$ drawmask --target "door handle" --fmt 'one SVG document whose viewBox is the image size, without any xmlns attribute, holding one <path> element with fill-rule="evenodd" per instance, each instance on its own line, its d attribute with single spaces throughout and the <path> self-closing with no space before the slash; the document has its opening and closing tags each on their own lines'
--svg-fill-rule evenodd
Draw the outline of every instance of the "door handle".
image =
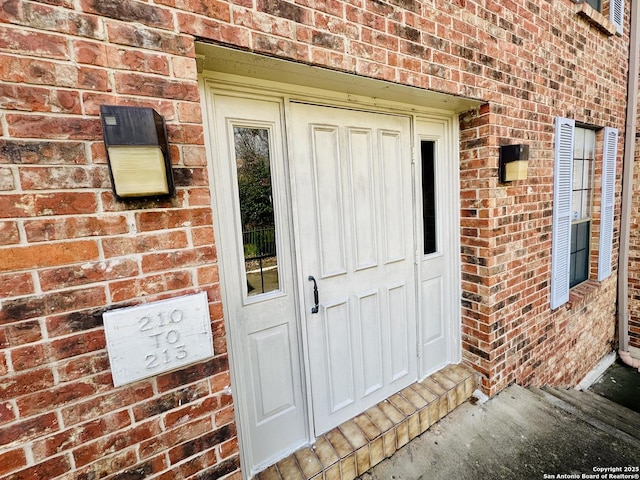
<svg viewBox="0 0 640 480">
<path fill-rule="evenodd" d="M 308 280 L 313 282 L 313 286 L 314 304 L 315 304 L 311 309 L 311 313 L 314 314 L 318 313 L 319 309 L 319 297 L 317 283 L 314 277 L 312 276 L 308 276 Z"/>
</svg>

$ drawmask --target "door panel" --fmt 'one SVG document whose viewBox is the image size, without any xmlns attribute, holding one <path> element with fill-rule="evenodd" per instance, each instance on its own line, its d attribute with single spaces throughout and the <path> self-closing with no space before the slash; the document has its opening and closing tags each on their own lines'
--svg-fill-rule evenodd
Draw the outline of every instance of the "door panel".
<svg viewBox="0 0 640 480">
<path fill-rule="evenodd" d="M 341 182 L 340 157 L 337 127 L 313 126 L 311 130 L 312 154 L 311 158 L 313 171 L 312 175 L 314 186 L 316 222 L 315 228 L 318 234 L 321 264 L 321 278 L 347 272 L 345 253 L 345 235 L 342 214 L 344 210 L 342 192 L 340 188 Z"/>
<path fill-rule="evenodd" d="M 379 297 L 377 291 L 357 295 L 357 305 L 359 328 L 363 335 L 362 340 L 363 389 L 365 396 L 370 394 L 381 388 L 384 383 L 382 337 L 380 307 Z"/>
<path fill-rule="evenodd" d="M 354 382 L 355 376 L 353 361 L 353 342 L 350 327 L 351 321 L 348 302 L 325 306 L 325 313 L 322 318 L 325 322 L 323 330 L 326 337 L 323 345 L 326 349 L 324 356 L 326 360 L 326 368 L 328 372 L 330 402 L 330 409 L 332 413 L 352 404 L 355 400 Z M 319 389 L 324 386 L 313 384 L 313 388 Z"/>
<path fill-rule="evenodd" d="M 234 366 L 233 393 L 240 421 L 243 459 L 253 471 L 279 458 L 285 452 L 306 443 L 308 436 L 306 405 L 303 389 L 300 354 L 298 311 L 294 281 L 291 232 L 283 131 L 282 106 L 279 101 L 255 100 L 211 93 L 217 158 L 212 167 L 214 173 L 213 192 L 216 196 L 217 229 L 223 291 L 225 296 L 225 315 L 231 338 L 230 356 Z"/>
<path fill-rule="evenodd" d="M 409 314 L 413 314 L 414 303 L 414 299 L 406 284 L 401 284 L 386 288 L 388 308 L 387 315 L 389 327 L 389 334 L 391 358 L 391 380 L 394 381 L 400 379 L 409 374 L 413 366 L 412 364 L 416 353 L 412 345 L 415 338 L 414 324 L 410 324 Z M 411 289 L 413 286 L 413 282 L 411 282 Z"/>
<path fill-rule="evenodd" d="M 251 354 L 251 372 L 256 391 L 255 395 L 256 421 L 258 425 L 268 421 L 274 416 L 291 408 L 295 408 L 294 389 L 295 381 L 293 373 L 291 354 L 289 346 L 289 333 L 287 325 L 280 325 L 256 332 L 249 335 Z"/>
<path fill-rule="evenodd" d="M 349 145 L 349 189 L 351 193 L 350 204 L 354 226 L 355 269 L 359 270 L 375 266 L 377 265 L 376 222 L 374 203 L 375 199 L 374 185 L 370 167 L 370 160 L 373 155 L 371 151 L 373 144 L 372 134 L 371 130 L 348 129 Z"/>
<path fill-rule="evenodd" d="M 302 277 L 313 276 L 317 279 L 320 301 L 318 314 L 310 313 L 314 301 L 310 282 L 305 289 L 305 318 L 308 339 L 315 433 L 320 434 L 361 412 L 415 381 L 417 369 L 416 350 L 416 307 L 413 257 L 414 247 L 412 215 L 411 139 L 409 118 L 292 103 L 292 164 Z"/>
<path fill-rule="evenodd" d="M 411 197 L 411 188 L 407 188 L 407 181 L 411 174 L 409 165 L 410 159 L 410 150 L 403 149 L 400 140 L 400 132 L 380 131 L 381 173 L 382 191 L 378 192 L 382 195 L 383 208 L 382 229 L 384 233 L 384 263 L 406 260 L 407 254 L 412 254 L 413 249 L 407 250 L 407 241 L 413 246 L 412 238 L 411 221 L 406 222 L 405 217 L 409 219 L 414 217 L 406 214 L 413 211 Z M 405 223 L 409 223 L 409 229 L 407 230 Z M 411 210 L 405 210 L 409 204 Z"/>
<path fill-rule="evenodd" d="M 424 327 L 424 331 L 423 338 L 425 343 L 429 343 L 437 340 L 443 337 L 444 333 L 443 316 L 443 295 L 442 276 L 422 281 L 422 299 L 424 307 L 422 320 Z"/>
</svg>

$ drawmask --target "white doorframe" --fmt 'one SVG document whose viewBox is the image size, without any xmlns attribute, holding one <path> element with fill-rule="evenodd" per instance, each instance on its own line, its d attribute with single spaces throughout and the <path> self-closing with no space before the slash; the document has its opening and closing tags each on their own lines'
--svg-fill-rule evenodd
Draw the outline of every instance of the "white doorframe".
<svg viewBox="0 0 640 480">
<path fill-rule="evenodd" d="M 448 305 L 447 335 L 449 339 L 446 363 L 458 363 L 461 358 L 461 278 L 459 258 L 460 212 L 458 153 L 459 140 L 457 115 L 451 112 L 386 101 L 382 102 L 372 98 L 358 97 L 320 89 L 237 76 L 232 74 L 207 71 L 200 78 L 201 97 L 203 102 L 206 153 L 210 167 L 217 159 L 213 152 L 216 141 L 211 120 L 211 109 L 207 101 L 209 89 L 231 92 L 236 95 L 267 96 L 281 99 L 284 106 L 284 120 L 286 148 L 290 152 L 293 140 L 289 134 L 291 125 L 290 104 L 292 100 L 318 105 L 337 106 L 372 112 L 408 115 L 412 118 L 412 130 L 415 158 L 421 138 L 431 138 L 420 133 L 419 122 L 434 122 L 442 126 L 445 158 L 441 159 L 445 169 L 439 180 L 446 182 L 446 207 L 442 213 L 447 220 L 450 237 L 440 240 L 449 242 L 453 251 L 447 261 L 447 282 L 452 297 Z M 245 456 L 248 443 L 244 425 L 247 413 L 238 407 L 243 404 L 237 400 L 240 393 L 233 386 L 239 384 L 239 367 L 234 351 L 238 342 L 227 317 L 228 303 L 225 285 L 226 277 L 224 270 L 220 265 L 220 285 L 225 313 L 225 323 L 227 334 L 229 360 L 234 404 L 238 409 L 237 420 L 241 462 L 244 475 L 249 477 L 256 469 Z M 304 392 L 311 392 L 311 380 L 306 367 L 309 363 L 309 344 L 305 327 L 300 329 L 300 336 Z M 300 257 L 294 254 L 293 259 L 298 287 L 296 295 L 301 309 L 305 304 L 305 285 Z M 308 443 L 312 443 L 315 438 L 310 395 L 306 395 L 307 414 L 309 429 Z M 296 211 L 295 192 L 291 191 L 289 211 Z M 295 246 L 301 241 L 295 224 L 292 236 Z M 290 189 L 296 188 L 291 178 L 291 169 L 287 167 Z M 212 203 L 215 213 L 221 208 L 212 194 Z M 210 185 L 215 186 L 213 169 L 209 168 Z M 422 378 L 433 372 L 420 369 L 417 375 Z M 221 231 L 218 219 L 214 218 L 216 234 Z M 421 220 L 414 218 L 415 232 L 419 228 Z M 417 268 L 416 277 L 420 283 L 420 274 Z M 418 200 L 414 192 L 414 202 Z M 291 452 L 282 452 L 283 456 Z"/>
</svg>

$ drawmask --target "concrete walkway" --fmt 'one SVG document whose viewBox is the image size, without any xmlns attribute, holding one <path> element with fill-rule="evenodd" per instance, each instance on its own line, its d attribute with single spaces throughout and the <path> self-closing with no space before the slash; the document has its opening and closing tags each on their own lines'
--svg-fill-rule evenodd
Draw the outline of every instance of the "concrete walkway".
<svg viewBox="0 0 640 480">
<path fill-rule="evenodd" d="M 640 479 L 640 441 L 611 427 L 586 420 L 580 412 L 557 406 L 562 402 L 541 391 L 526 389 L 513 385 L 482 405 L 463 404 L 422 435 L 362 476 L 361 480 L 487 480 L 491 479 L 512 480 L 576 478 L 613 479 L 621 478 Z"/>
<path fill-rule="evenodd" d="M 610 366 L 600 378 L 596 380 L 589 390 L 594 392 L 630 409 L 640 413 L 640 372 L 636 369 L 629 367 L 618 360 Z"/>
</svg>

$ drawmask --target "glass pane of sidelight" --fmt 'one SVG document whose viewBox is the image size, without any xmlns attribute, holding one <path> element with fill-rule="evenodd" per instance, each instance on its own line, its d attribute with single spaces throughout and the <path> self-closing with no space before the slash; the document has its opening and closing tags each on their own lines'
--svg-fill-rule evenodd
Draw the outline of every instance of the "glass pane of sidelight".
<svg viewBox="0 0 640 480">
<path fill-rule="evenodd" d="M 276 234 L 270 166 L 270 153 L 269 130 L 264 128 L 234 127 L 234 142 L 242 232 L 242 240 L 244 251 L 244 266 L 248 296 L 279 290 L 278 265 L 276 247 Z"/>
<path fill-rule="evenodd" d="M 435 172 L 435 142 L 431 141 L 421 141 L 422 182 L 423 231 L 424 245 L 424 254 L 429 254 L 437 251 L 436 211 Z"/>
</svg>

